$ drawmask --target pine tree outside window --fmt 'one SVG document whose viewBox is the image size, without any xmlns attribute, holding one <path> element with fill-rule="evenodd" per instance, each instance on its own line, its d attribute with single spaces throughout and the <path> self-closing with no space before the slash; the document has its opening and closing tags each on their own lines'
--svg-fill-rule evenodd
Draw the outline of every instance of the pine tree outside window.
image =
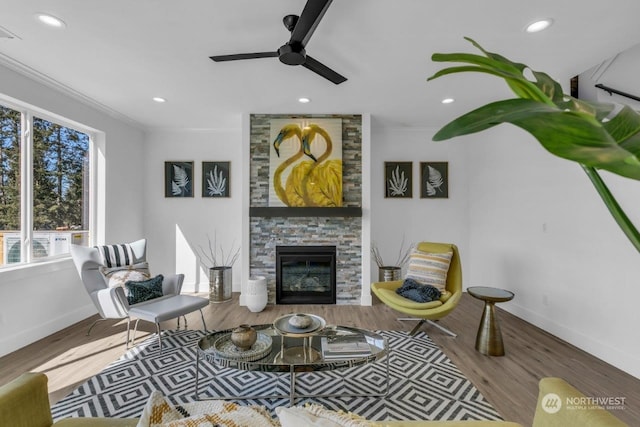
<svg viewBox="0 0 640 427">
<path fill-rule="evenodd" d="M 11 106 L 0 103 L 0 268 L 22 263 L 38 261 L 68 254 L 70 244 L 87 244 L 89 240 L 90 197 L 91 193 L 90 166 L 91 139 L 88 132 L 53 120 L 27 108 Z"/>
</svg>

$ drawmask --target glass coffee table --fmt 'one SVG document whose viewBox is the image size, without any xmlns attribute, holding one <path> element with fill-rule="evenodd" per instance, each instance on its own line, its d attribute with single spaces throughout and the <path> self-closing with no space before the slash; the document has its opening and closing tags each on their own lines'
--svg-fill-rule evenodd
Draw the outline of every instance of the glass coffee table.
<svg viewBox="0 0 640 427">
<path fill-rule="evenodd" d="M 252 325 L 258 333 L 258 340 L 255 346 L 245 354 L 237 351 L 226 352 L 226 341 L 233 329 L 217 331 L 201 339 L 197 346 L 195 392 L 197 400 L 210 399 L 248 399 L 289 397 L 292 406 L 296 398 L 351 396 L 387 396 L 389 389 L 389 351 L 387 339 L 377 333 L 363 329 L 344 326 L 328 326 L 309 334 L 289 334 L 275 328 L 273 324 Z M 289 394 L 216 396 L 201 396 L 200 361 L 205 361 L 219 368 L 231 368 L 241 370 L 280 373 L 289 373 Z M 322 394 L 308 395 L 296 393 L 296 374 L 304 372 L 330 371 L 349 368 L 373 363 L 385 358 L 386 387 L 384 391 L 367 393 Z M 337 337 L 344 339 L 355 338 L 360 336 L 365 338 L 370 350 L 369 354 L 362 355 L 327 358 L 323 357 L 322 348 L 323 337 L 331 340 Z M 218 381 L 215 376 L 206 378 L 207 381 Z"/>
</svg>

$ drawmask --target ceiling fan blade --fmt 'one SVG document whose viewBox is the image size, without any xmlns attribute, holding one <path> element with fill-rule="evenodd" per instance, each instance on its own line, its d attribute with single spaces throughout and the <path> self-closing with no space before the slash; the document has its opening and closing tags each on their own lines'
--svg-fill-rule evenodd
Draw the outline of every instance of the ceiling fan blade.
<svg viewBox="0 0 640 427">
<path fill-rule="evenodd" d="M 289 44 L 299 44 L 304 48 L 312 35 L 316 28 L 332 1 L 333 0 L 308 0 L 293 30 Z"/>
<path fill-rule="evenodd" d="M 335 84 L 340 84 L 348 79 L 339 74 L 320 62 L 311 57 L 307 55 L 305 61 L 302 65 L 306 68 L 312 71 L 329 80 Z"/>
<path fill-rule="evenodd" d="M 219 55 L 210 57 L 213 61 L 218 62 L 238 60 L 253 59 L 260 58 L 277 57 L 279 52 L 259 52 L 257 53 L 234 54 L 226 55 Z"/>
</svg>

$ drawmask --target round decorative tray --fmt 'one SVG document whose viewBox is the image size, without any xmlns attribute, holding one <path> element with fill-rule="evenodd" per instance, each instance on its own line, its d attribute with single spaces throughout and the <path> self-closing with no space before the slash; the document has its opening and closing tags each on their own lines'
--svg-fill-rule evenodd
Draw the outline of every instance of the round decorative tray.
<svg viewBox="0 0 640 427">
<path fill-rule="evenodd" d="M 297 314 L 289 314 L 278 318 L 274 321 L 273 326 L 274 328 L 280 335 L 292 337 L 307 337 L 312 335 L 326 326 L 326 321 L 321 317 L 311 314 L 307 314 L 307 316 L 311 317 L 311 325 L 305 328 L 299 328 L 295 327 L 289 323 L 290 318 Z"/>
<path fill-rule="evenodd" d="M 249 350 L 243 351 L 238 349 L 231 340 L 231 331 L 230 333 L 223 335 L 214 342 L 213 349 L 217 357 L 232 360 L 248 362 L 258 360 L 266 356 L 271 352 L 272 346 L 272 338 L 264 333 L 258 332 L 256 341 Z"/>
</svg>

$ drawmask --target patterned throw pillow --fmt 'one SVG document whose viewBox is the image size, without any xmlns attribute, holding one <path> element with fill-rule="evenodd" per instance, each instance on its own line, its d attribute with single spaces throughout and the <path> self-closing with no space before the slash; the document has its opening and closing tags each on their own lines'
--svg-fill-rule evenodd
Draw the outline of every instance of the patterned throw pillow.
<svg viewBox="0 0 640 427">
<path fill-rule="evenodd" d="M 135 260 L 135 256 L 132 248 L 130 244 L 119 244 L 113 245 L 96 246 L 102 258 L 103 264 L 108 268 L 125 266 L 134 264 Z"/>
<path fill-rule="evenodd" d="M 133 305 L 142 302 L 161 297 L 163 294 L 162 289 L 163 275 L 159 275 L 151 279 L 143 281 L 127 281 L 125 284 L 125 293 L 127 297 L 129 305 Z"/>
<path fill-rule="evenodd" d="M 437 253 L 431 253 L 420 251 L 416 249 L 412 252 L 410 256 L 406 278 L 412 279 L 422 284 L 432 285 L 441 291 L 445 290 L 447 275 L 453 254 L 453 252 Z"/>
<path fill-rule="evenodd" d="M 368 420 L 355 414 L 327 409 L 321 405 L 317 404 L 307 404 L 306 406 L 288 407 L 277 407 L 276 412 L 282 427 L 299 427 L 303 426 L 326 427 L 368 427 L 381 426 L 381 424 Z"/>
<path fill-rule="evenodd" d="M 144 408 L 138 423 L 136 427 L 152 427 L 161 426 L 165 423 L 185 418 L 185 415 L 176 409 L 163 395 L 159 390 L 154 390 L 151 394 Z"/>
<path fill-rule="evenodd" d="M 272 419 L 267 410 L 261 406 L 242 406 L 238 404 L 221 400 L 191 402 L 181 406 L 175 407 L 164 397 L 160 391 L 154 390 L 149 398 L 140 417 L 137 427 L 194 427 L 217 426 L 260 427 L 279 427 L 280 425 L 277 421 Z"/>
<path fill-rule="evenodd" d="M 119 286 L 124 287 L 124 284 L 128 281 L 142 281 L 150 279 L 151 275 L 149 270 L 149 266 L 147 262 L 143 262 L 141 263 L 118 267 L 101 267 L 100 270 L 104 277 L 109 287 L 115 287 Z"/>
</svg>

